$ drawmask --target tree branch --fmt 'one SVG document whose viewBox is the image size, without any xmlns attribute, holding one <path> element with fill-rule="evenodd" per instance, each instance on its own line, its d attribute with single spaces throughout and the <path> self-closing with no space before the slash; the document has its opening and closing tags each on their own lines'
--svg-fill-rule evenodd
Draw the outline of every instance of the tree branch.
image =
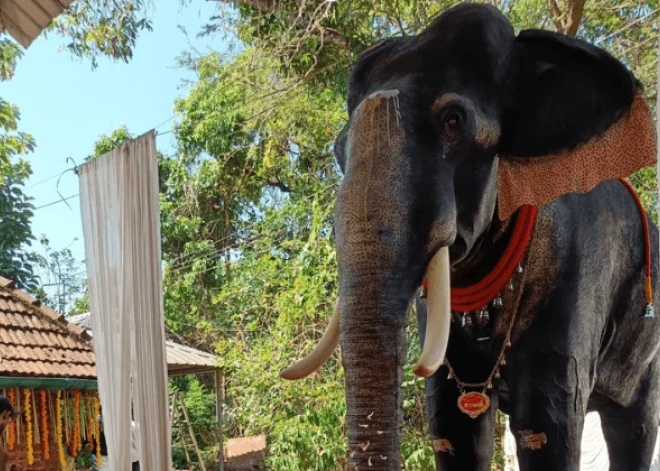
<svg viewBox="0 0 660 471">
<path fill-rule="evenodd" d="M 223 3 L 230 3 L 234 4 L 239 3 L 249 6 L 263 13 L 273 14 L 278 12 L 278 4 L 277 0 L 218 0 Z M 331 28 L 322 27 L 324 35 L 325 42 L 330 43 L 342 49 L 350 49 L 348 39 Z M 288 14 L 289 18 L 294 22 L 296 21 L 296 14 Z"/>
<path fill-rule="evenodd" d="M 569 0 L 567 3 L 567 11 L 563 12 L 556 0 L 546 0 L 557 32 L 572 36 L 575 36 L 579 28 L 584 12 L 586 0 Z"/>
<path fill-rule="evenodd" d="M 557 0 L 547 0 L 548 7 L 549 7 L 553 22 L 557 31 L 563 33 L 564 27 L 562 20 L 563 15 L 556 1 Z"/>
<path fill-rule="evenodd" d="M 267 185 L 273 187 L 277 188 L 281 191 L 285 193 L 291 193 L 291 189 L 289 186 L 282 182 L 278 179 L 271 179 L 267 181 Z"/>
<path fill-rule="evenodd" d="M 571 0 L 569 3 L 569 12 L 567 18 L 565 22 L 564 33 L 568 35 L 575 36 L 579 28 L 581 20 L 583 16 L 584 8 L 586 0 Z"/>
</svg>

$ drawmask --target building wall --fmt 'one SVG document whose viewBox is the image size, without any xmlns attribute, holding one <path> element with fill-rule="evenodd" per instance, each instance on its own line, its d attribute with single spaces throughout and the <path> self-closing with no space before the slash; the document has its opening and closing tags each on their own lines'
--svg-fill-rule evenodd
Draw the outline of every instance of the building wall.
<svg viewBox="0 0 660 471">
<path fill-rule="evenodd" d="M 8 463 L 8 471 L 59 471 L 57 459 L 57 449 L 54 441 L 51 441 L 50 448 L 50 460 L 46 461 L 43 458 L 41 444 L 33 444 L 34 456 L 34 461 L 33 465 L 27 465 L 27 447 L 25 441 L 25 437 L 22 437 L 20 445 L 16 444 L 14 451 L 8 451 L 9 460 Z"/>
<path fill-rule="evenodd" d="M 225 471 L 256 471 L 264 469 L 264 455 L 263 451 L 257 451 L 244 454 L 244 455 L 232 457 L 224 463 L 224 467 Z"/>
</svg>

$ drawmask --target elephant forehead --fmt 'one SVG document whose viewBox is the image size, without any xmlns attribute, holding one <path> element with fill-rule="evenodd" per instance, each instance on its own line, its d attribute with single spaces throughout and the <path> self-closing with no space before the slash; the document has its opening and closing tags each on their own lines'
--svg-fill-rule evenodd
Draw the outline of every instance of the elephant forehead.
<svg viewBox="0 0 660 471">
<path fill-rule="evenodd" d="M 431 82 L 439 83 L 446 79 L 451 70 L 458 73 L 458 82 L 479 84 L 480 87 L 496 86 L 503 83 L 508 75 L 514 50 L 515 36 L 512 26 L 499 10 L 487 5 L 463 4 L 446 11 L 435 19 L 426 29 L 416 36 L 381 41 L 364 52 L 352 69 L 349 80 L 349 113 L 368 92 L 396 79 L 408 76 L 428 76 Z"/>
<path fill-rule="evenodd" d="M 342 199 L 342 210 L 351 219 L 357 218 L 364 222 L 370 219 L 369 215 L 378 212 L 381 222 L 394 224 L 404 209 L 401 199 L 405 192 L 403 180 L 409 165 L 406 159 L 401 157 L 405 136 L 402 124 L 402 117 L 399 110 L 398 90 L 383 90 L 371 94 L 359 104 L 351 118 L 346 145 L 346 170 L 341 192 L 348 197 Z M 382 204 L 375 205 L 374 200 Z"/>
<path fill-rule="evenodd" d="M 351 118 L 347 144 L 348 158 L 348 170 L 361 166 L 365 163 L 372 163 L 375 158 L 381 163 L 395 159 L 399 160 L 403 144 L 404 135 L 399 104 L 399 90 L 394 89 L 376 91 L 368 96 L 358 105 Z"/>
</svg>

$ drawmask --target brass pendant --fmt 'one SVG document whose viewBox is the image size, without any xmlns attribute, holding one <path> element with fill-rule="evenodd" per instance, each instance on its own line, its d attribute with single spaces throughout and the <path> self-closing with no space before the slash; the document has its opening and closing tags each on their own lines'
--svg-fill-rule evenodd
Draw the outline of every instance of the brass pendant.
<svg viewBox="0 0 660 471">
<path fill-rule="evenodd" d="M 490 399 L 486 394 L 477 392 L 470 392 L 466 393 L 462 393 L 457 400 L 459 410 L 474 419 L 488 410 L 490 406 Z"/>
</svg>

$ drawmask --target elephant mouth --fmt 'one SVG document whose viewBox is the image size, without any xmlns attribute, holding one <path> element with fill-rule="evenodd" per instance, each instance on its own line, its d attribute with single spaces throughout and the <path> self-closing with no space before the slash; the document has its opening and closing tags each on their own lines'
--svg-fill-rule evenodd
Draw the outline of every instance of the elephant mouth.
<svg viewBox="0 0 660 471">
<path fill-rule="evenodd" d="M 449 247 L 443 246 L 433 256 L 427 268 L 428 289 L 427 294 L 427 307 L 428 317 L 423 350 L 417 362 L 413 368 L 413 372 L 419 377 L 429 377 L 435 373 L 444 361 L 448 343 L 451 319 L 450 294 L 450 274 Z M 318 370 L 331 356 L 339 343 L 339 299 L 336 299 L 335 308 L 324 334 L 312 352 L 305 357 L 280 372 L 280 377 L 289 380 L 298 380 L 306 377 Z"/>
</svg>

